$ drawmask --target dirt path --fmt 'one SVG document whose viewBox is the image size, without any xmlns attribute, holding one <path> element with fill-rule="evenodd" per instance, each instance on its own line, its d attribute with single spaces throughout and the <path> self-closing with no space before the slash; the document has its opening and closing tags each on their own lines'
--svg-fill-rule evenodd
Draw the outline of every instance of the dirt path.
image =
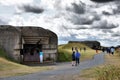
<svg viewBox="0 0 120 80">
<path fill-rule="evenodd" d="M 57 69 L 43 72 L 40 72 L 32 74 L 22 76 L 18 76 L 5 78 L 0 78 L 0 80 L 69 80 L 67 79 L 72 80 L 72 76 L 80 73 L 81 70 L 93 67 L 93 66 L 97 66 L 97 65 L 105 63 L 104 62 L 104 54 L 103 53 L 95 55 L 93 59 L 79 63 L 81 64 L 77 66 L 71 66 L 71 65 L 70 61 L 69 63 L 58 63 L 56 64 L 56 68 Z"/>
</svg>

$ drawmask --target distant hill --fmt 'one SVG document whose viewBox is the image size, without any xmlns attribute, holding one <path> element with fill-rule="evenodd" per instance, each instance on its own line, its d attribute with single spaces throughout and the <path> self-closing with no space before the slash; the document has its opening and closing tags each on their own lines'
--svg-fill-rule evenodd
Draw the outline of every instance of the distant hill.
<svg viewBox="0 0 120 80">
<path fill-rule="evenodd" d="M 71 61 L 72 47 L 77 47 L 78 51 L 80 51 L 82 56 L 81 59 L 82 60 L 86 60 L 92 58 L 95 53 L 95 50 L 92 49 L 86 45 L 81 43 L 67 43 L 69 44 L 59 45 L 58 48 L 58 61 L 61 62 L 67 61 Z M 83 48 L 85 47 L 86 48 L 86 52 L 84 52 Z"/>
<path fill-rule="evenodd" d="M 90 48 L 90 47 L 85 44 L 81 43 L 69 43 L 62 46 L 63 49 L 71 49 L 72 47 L 83 48 L 83 47 Z"/>
<path fill-rule="evenodd" d="M 96 48 L 100 48 L 101 46 L 100 42 L 96 41 L 70 41 L 67 43 L 80 43 L 85 45 L 91 48 L 95 49 Z"/>
</svg>

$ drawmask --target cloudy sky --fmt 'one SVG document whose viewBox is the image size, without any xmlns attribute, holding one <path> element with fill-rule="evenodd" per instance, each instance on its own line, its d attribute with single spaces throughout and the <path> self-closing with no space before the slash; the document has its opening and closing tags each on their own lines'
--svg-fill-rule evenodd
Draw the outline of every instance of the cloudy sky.
<svg viewBox="0 0 120 80">
<path fill-rule="evenodd" d="M 60 44 L 62 44 L 67 43 L 67 42 L 72 40 L 77 41 L 81 41 L 88 40 L 93 41 L 97 40 L 97 41 L 101 42 L 101 45 L 106 46 L 113 46 L 120 45 L 120 1 L 118 0 L 0 0 L 0 25 L 4 25 L 23 26 L 39 26 L 50 30 L 54 32 L 58 35 L 59 43 Z"/>
</svg>

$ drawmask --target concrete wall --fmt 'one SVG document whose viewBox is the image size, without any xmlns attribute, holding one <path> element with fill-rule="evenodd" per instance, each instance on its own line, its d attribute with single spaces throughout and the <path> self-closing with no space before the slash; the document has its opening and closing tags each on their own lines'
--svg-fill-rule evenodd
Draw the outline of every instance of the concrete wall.
<svg viewBox="0 0 120 80">
<path fill-rule="evenodd" d="M 19 47 L 19 35 L 15 29 L 9 27 L 3 28 L 0 27 L 0 45 L 4 50 L 7 54 L 9 56 L 12 58 L 16 59 L 17 61 L 19 58 L 19 52 L 17 50 Z"/>
<path fill-rule="evenodd" d="M 45 60 L 50 57 L 52 59 L 56 61 L 57 53 L 57 45 L 55 44 L 50 45 L 52 44 L 45 44 L 47 45 L 43 45 L 42 49 L 43 47 L 43 53 L 45 53 L 44 56 L 44 60 Z"/>
<path fill-rule="evenodd" d="M 57 51 L 58 39 L 56 34 L 48 30 L 38 27 L 15 27 L 7 25 L 8 26 L 0 26 L 0 46 L 2 46 L 2 47 L 8 55 L 9 56 L 17 60 L 18 61 L 20 61 L 20 57 L 21 57 L 20 53 L 20 49 L 23 48 L 23 44 L 26 44 L 25 38 L 24 36 L 30 37 L 34 38 L 32 37 L 48 37 L 49 39 L 48 43 L 47 44 L 41 43 L 39 43 L 43 45 L 42 46 L 44 54 L 44 59 L 48 58 L 49 57 L 50 57 L 55 60 L 57 59 Z M 22 36 L 22 44 L 21 41 L 21 34 Z M 35 41 L 35 39 L 32 39 L 32 41 Z M 36 43 L 37 42 L 33 43 L 36 44 Z"/>
</svg>

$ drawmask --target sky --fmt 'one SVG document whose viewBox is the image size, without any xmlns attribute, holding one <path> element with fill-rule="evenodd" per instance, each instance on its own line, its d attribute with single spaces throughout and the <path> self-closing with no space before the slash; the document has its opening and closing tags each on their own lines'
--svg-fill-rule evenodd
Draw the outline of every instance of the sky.
<svg viewBox="0 0 120 80">
<path fill-rule="evenodd" d="M 118 0 L 0 0 L 0 25 L 4 25 L 23 26 L 37 26 L 42 27 L 46 29 L 48 29 L 52 31 L 58 35 L 58 43 L 60 44 L 64 44 L 69 42 L 67 41 L 87 41 L 98 41 L 100 42 L 102 46 L 115 46 L 120 45 L 120 1 Z"/>
</svg>

